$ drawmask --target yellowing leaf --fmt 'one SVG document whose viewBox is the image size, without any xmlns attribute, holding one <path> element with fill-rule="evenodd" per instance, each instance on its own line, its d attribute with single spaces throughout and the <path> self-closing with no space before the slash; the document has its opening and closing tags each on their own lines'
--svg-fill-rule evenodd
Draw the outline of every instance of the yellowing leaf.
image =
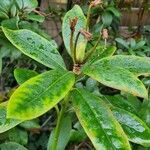
<svg viewBox="0 0 150 150">
<path fill-rule="evenodd" d="M 61 100 L 63 99 L 72 87 L 75 81 L 75 77 L 73 73 L 65 71 L 59 70 L 53 70 L 46 72 L 30 79 L 28 80 L 19 87 L 13 94 L 10 99 L 8 103 L 7 117 L 10 118 L 18 119 L 23 120 L 29 120 L 37 117 L 45 113 L 53 107 Z"/>
</svg>

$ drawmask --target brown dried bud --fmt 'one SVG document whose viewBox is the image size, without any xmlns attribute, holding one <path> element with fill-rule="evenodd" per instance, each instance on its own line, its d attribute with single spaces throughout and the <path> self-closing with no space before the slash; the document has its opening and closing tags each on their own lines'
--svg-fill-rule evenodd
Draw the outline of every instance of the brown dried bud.
<svg viewBox="0 0 150 150">
<path fill-rule="evenodd" d="M 81 66 L 83 65 L 78 64 L 74 64 L 73 68 L 73 72 L 78 75 L 81 73 Z"/>
<path fill-rule="evenodd" d="M 103 29 L 102 34 L 103 39 L 108 39 L 108 30 L 107 29 Z"/>
<path fill-rule="evenodd" d="M 77 23 L 78 19 L 76 16 L 74 19 L 70 20 L 70 30 L 74 32 L 75 31 L 75 27 Z"/>
<path fill-rule="evenodd" d="M 95 0 L 90 3 L 90 7 L 95 7 L 103 2 L 100 0 Z"/>
<path fill-rule="evenodd" d="M 83 29 L 82 28 L 79 32 L 88 40 L 91 40 L 92 36 L 93 35 L 89 32 Z"/>
</svg>

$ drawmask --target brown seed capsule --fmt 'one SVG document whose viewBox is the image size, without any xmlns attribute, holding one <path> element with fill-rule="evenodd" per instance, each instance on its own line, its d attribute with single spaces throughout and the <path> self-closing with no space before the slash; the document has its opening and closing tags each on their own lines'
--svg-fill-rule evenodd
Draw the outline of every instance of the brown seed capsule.
<svg viewBox="0 0 150 150">
<path fill-rule="evenodd" d="M 79 32 L 88 40 L 91 40 L 92 36 L 93 35 L 89 32 L 83 29 L 82 28 Z"/>
<path fill-rule="evenodd" d="M 74 19 L 70 20 L 70 29 L 71 31 L 75 31 L 75 27 L 77 23 L 78 19 L 76 16 Z"/>
<path fill-rule="evenodd" d="M 108 30 L 107 29 L 103 29 L 102 34 L 103 39 L 108 39 Z"/>
<path fill-rule="evenodd" d="M 95 7 L 103 2 L 100 0 L 95 0 L 91 2 L 90 5 L 91 7 Z"/>
<path fill-rule="evenodd" d="M 81 73 L 81 66 L 83 65 L 78 64 L 74 64 L 73 68 L 73 72 L 78 75 Z"/>
</svg>

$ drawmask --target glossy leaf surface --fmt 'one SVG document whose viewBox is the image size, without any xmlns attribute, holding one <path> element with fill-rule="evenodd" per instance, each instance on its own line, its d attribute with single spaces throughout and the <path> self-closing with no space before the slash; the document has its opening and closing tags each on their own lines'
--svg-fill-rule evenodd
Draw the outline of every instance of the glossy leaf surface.
<svg viewBox="0 0 150 150">
<path fill-rule="evenodd" d="M 119 95 L 110 96 L 106 96 L 107 100 L 113 105 L 120 108 L 124 109 L 130 112 L 135 113 L 135 114 L 139 112 L 139 107 L 135 107 L 137 106 L 135 105 L 128 99 L 118 94 Z"/>
<path fill-rule="evenodd" d="M 14 0 L 7 0 L 3 1 L 4 0 L 0 1 L 0 12 L 2 12 L 8 14 L 9 12 L 10 6 L 12 5 L 13 1 Z"/>
<path fill-rule="evenodd" d="M 37 72 L 32 70 L 26 69 L 25 69 L 18 68 L 14 70 L 14 76 L 17 82 L 17 83 L 21 85 L 22 84 L 29 79 L 36 76 L 37 75 L 39 74 Z"/>
<path fill-rule="evenodd" d="M 131 72 L 132 72 L 137 75 L 139 76 L 140 75 L 149 75 L 150 73 L 150 58 L 146 57 L 142 57 L 127 55 L 117 55 L 115 56 L 104 58 L 103 59 L 98 61 L 93 64 L 94 65 L 107 66 L 107 65 L 111 67 L 120 67 L 126 69 L 127 69 Z"/>
<path fill-rule="evenodd" d="M 101 64 L 101 61 L 98 61 L 87 67 L 86 66 L 84 70 L 83 68 L 83 72 L 87 75 L 98 81 L 103 84 L 110 87 L 124 91 L 132 94 L 137 96 L 147 98 L 147 95 L 148 97 L 147 91 L 142 82 L 132 74 L 132 73 L 125 69 L 117 67 L 113 67 L 107 64 L 108 63 Z"/>
<path fill-rule="evenodd" d="M 15 0 L 17 5 L 19 9 L 22 9 L 26 12 L 30 12 L 38 6 L 38 1 L 36 0 Z"/>
<path fill-rule="evenodd" d="M 75 90 L 71 92 L 72 101 L 74 106 L 75 111 L 79 120 L 85 131 L 91 140 L 96 150 L 121 150 L 119 149 L 127 150 L 131 150 L 128 140 L 119 123 L 117 122 L 108 106 L 104 103 L 104 101 L 92 94 L 82 89 L 75 89 Z"/>
<path fill-rule="evenodd" d="M 113 113 L 114 115 L 120 123 L 122 126 L 130 141 L 147 147 L 150 146 L 150 130 L 146 124 L 139 118 L 135 115 L 129 112 L 119 108 L 115 107 L 116 108 L 112 108 Z"/>
<path fill-rule="evenodd" d="M 21 120 L 9 119 L 6 118 L 6 107 L 2 106 L 0 106 L 0 133 L 2 133 L 16 126 L 22 122 Z"/>
<path fill-rule="evenodd" d="M 8 103 L 8 107 L 7 116 L 8 118 L 12 118 L 25 120 L 29 120 L 37 117 L 43 114 L 53 107 L 62 99 L 63 99 L 72 87 L 75 81 L 75 78 L 73 73 L 60 70 L 53 70 L 46 72 L 30 79 L 28 80 L 19 87 L 13 94 L 10 99 Z"/>
<path fill-rule="evenodd" d="M 18 30 L 12 30 L 4 28 L 2 28 L 5 35 L 11 43 L 26 55 L 39 62 L 48 67 L 53 68 L 65 68 L 65 65 L 61 56 L 56 48 L 56 46 L 51 42 L 41 36 L 36 33 L 26 29 Z"/>
<path fill-rule="evenodd" d="M 143 103 L 139 114 L 142 119 L 149 127 L 150 129 L 150 98 L 147 100 L 143 101 Z"/>
<path fill-rule="evenodd" d="M 70 38 L 71 34 L 70 25 L 70 20 L 74 19 L 76 17 L 78 18 L 77 25 L 76 23 L 74 35 L 73 39 L 75 43 L 75 39 L 80 29 L 85 29 L 86 27 L 86 19 L 83 13 L 81 8 L 79 7 L 81 6 L 75 5 L 71 10 L 67 12 L 63 20 L 62 31 L 63 38 L 65 45 L 65 46 L 67 50 L 70 55 L 72 54 L 70 48 Z M 77 54 L 79 55 L 82 50 L 84 51 L 86 46 L 86 42 L 85 38 L 81 35 L 80 34 L 79 39 L 77 45 Z"/>
<path fill-rule="evenodd" d="M 72 124 L 71 119 L 69 116 L 65 116 L 65 119 L 64 117 L 61 123 L 59 135 L 58 140 L 57 146 L 56 150 L 65 150 L 65 148 L 69 141 L 70 137 L 71 127 L 72 129 L 71 122 Z M 51 133 L 48 143 L 47 150 L 51 150 L 52 148 L 52 144 L 54 140 L 54 131 L 55 131 L 54 129 Z"/>
<path fill-rule="evenodd" d="M 111 56 L 115 53 L 116 49 L 116 47 L 114 46 L 109 46 L 105 48 L 105 46 L 98 46 L 96 49 L 96 50 L 93 54 L 88 61 L 86 65 L 93 63 L 105 57 Z"/>
<path fill-rule="evenodd" d="M 111 56 L 115 53 L 116 49 L 116 47 L 114 46 L 110 46 L 106 48 L 103 53 L 101 53 L 99 57 L 102 58 L 106 57 Z"/>
<path fill-rule="evenodd" d="M 3 150 L 27 150 L 25 147 L 17 143 L 13 142 L 9 142 L 1 144 L 0 145 L 0 149 Z"/>
</svg>

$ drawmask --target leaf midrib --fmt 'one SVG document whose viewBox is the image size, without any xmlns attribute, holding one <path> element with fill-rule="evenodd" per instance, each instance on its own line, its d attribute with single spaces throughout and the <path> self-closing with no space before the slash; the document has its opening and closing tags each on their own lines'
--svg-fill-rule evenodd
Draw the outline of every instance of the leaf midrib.
<svg viewBox="0 0 150 150">
<path fill-rule="evenodd" d="M 112 143 L 112 148 L 115 150 L 116 150 L 116 149 L 113 144 L 110 138 L 109 139 L 106 133 L 104 128 L 103 130 L 101 123 L 96 119 L 97 122 L 99 125 L 100 123 L 100 126 L 105 135 L 108 140 L 111 145 Z M 95 119 L 96 117 L 95 118 L 95 113 L 88 103 L 85 99 L 84 96 L 83 97 L 80 91 L 76 89 L 80 95 L 82 97 L 89 108 L 94 115 Z"/>
<path fill-rule="evenodd" d="M 36 97 L 31 100 L 26 102 L 26 104 L 29 103 L 27 104 L 31 103 L 37 99 L 46 92 L 58 82 L 64 77 L 68 75 L 70 72 L 69 72 L 65 74 L 58 79 L 49 86 L 46 88 L 46 90 L 37 95 L 36 96 Z M 29 81 L 29 80 L 28 79 L 28 81 Z"/>
<path fill-rule="evenodd" d="M 23 52 L 25 51 L 21 49 L 24 49 L 19 46 L 17 46 L 17 44 L 15 42 L 10 42 L 16 47 L 26 55 L 29 56 L 33 56 L 29 54 L 25 52 Z M 58 53 L 56 54 L 60 57 L 61 56 L 58 51 L 56 50 L 58 49 L 56 49 L 52 46 L 48 40 L 40 36 L 40 38 L 45 41 L 49 43 Z M 56 61 L 50 57 L 50 58 L 54 63 L 55 61 L 55 65 L 56 63 L 60 68 L 64 68 L 65 69 L 63 65 L 63 67 L 58 63 L 56 62 L 58 61 Z M 11 38 L 7 35 L 6 34 L 9 34 L 7 32 L 9 31 L 6 31 L 6 33 L 5 35 L 6 35 L 7 38 L 11 41 L 12 38 Z M 26 31 L 31 33 L 32 34 L 30 31 L 31 30 L 23 29 L 19 31 Z M 56 66 L 53 67 L 53 66 L 50 67 L 50 64 L 45 65 L 49 67 L 51 68 L 55 68 Z M 45 55 L 43 56 L 48 56 L 46 54 L 41 51 L 39 51 L 43 54 Z M 44 66 L 45 64 L 41 61 L 40 59 L 40 61 Z M 18 31 L 11 31 L 16 33 Z M 19 39 L 23 42 L 24 42 L 21 38 Z M 37 33 L 33 33 L 36 34 L 39 36 Z M 31 44 L 27 43 L 30 45 L 33 45 Z M 37 61 L 36 57 L 35 58 Z"/>
</svg>

